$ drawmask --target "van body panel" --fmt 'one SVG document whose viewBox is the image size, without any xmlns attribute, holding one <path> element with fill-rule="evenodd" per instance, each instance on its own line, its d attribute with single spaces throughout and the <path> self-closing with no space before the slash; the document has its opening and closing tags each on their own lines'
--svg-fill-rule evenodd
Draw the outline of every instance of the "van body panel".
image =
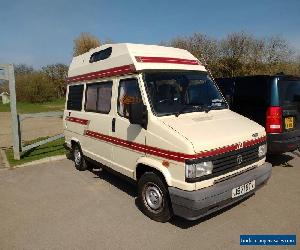
<svg viewBox="0 0 300 250">
<path fill-rule="evenodd" d="M 140 125 L 131 124 L 127 119 L 120 117 L 116 117 L 115 132 L 113 132 L 113 136 L 117 138 L 128 142 L 128 143 L 132 142 L 140 144 L 145 145 L 146 134 L 144 129 Z M 114 163 L 120 168 L 125 168 L 128 172 L 127 177 L 130 173 L 131 178 L 133 178 L 137 160 L 141 157 L 145 156 L 145 153 L 140 151 L 130 149 L 121 145 L 113 145 L 113 159 Z"/>
<path fill-rule="evenodd" d="M 169 166 L 167 167 L 164 166 L 161 159 L 150 157 L 145 156 L 138 159 L 137 164 L 142 164 L 153 168 L 156 169 L 163 174 L 164 177 L 168 186 L 177 187 L 183 190 L 192 191 L 196 189 L 196 184 L 194 183 L 186 183 L 183 177 L 184 175 L 185 168 L 183 163 L 170 162 Z M 135 174 L 135 178 L 136 180 L 136 176 Z"/>
<path fill-rule="evenodd" d="M 65 141 L 68 142 L 69 146 L 71 147 L 72 141 L 75 142 L 79 143 L 81 146 L 82 140 L 83 142 L 85 138 L 84 135 L 85 131 L 88 125 L 87 122 L 85 125 L 75 121 L 79 119 L 82 119 L 82 121 L 88 121 L 83 113 L 79 111 L 73 111 L 65 110 L 64 113 L 63 125 L 64 129 Z"/>
<path fill-rule="evenodd" d="M 83 76 L 92 72 L 99 72 L 111 69 L 115 69 L 120 70 L 120 67 L 129 66 L 131 67 L 123 69 L 126 74 L 146 70 L 165 69 L 188 70 L 206 71 L 205 67 L 191 54 L 185 50 L 177 48 L 157 46 L 158 45 L 146 45 L 138 44 L 122 43 L 120 44 L 106 44 L 100 47 L 103 49 L 113 47 L 111 56 L 103 62 L 104 61 L 89 63 L 91 55 L 99 50 L 99 48 L 92 49 L 88 52 L 79 56 L 73 58 L 69 69 L 68 76 L 70 78 L 74 81 L 76 76 Z M 155 58 L 156 62 L 143 61 L 138 59 L 143 57 L 150 58 Z M 102 72 L 105 73 L 102 77 L 107 77 L 108 74 L 115 74 L 112 72 Z M 174 63 L 165 63 L 169 61 Z M 181 60 L 187 60 L 186 62 Z M 90 80 L 93 77 L 89 77 Z"/>
<path fill-rule="evenodd" d="M 159 150 L 164 150 L 172 152 L 176 152 L 190 154 L 194 154 L 193 146 L 190 141 L 186 138 L 180 133 L 169 126 L 162 122 L 160 118 L 152 117 L 150 121 L 149 125 L 147 129 L 147 145 L 155 147 Z M 167 155 L 166 157 L 160 157 L 163 159 L 167 159 Z M 147 153 L 150 155 L 152 152 Z M 168 159 L 171 160 L 173 159 Z"/>
<path fill-rule="evenodd" d="M 112 145 L 102 140 L 97 138 L 96 135 L 111 136 L 111 126 L 112 114 L 105 114 L 89 112 L 85 112 L 85 117 L 89 120 L 89 124 L 86 128 L 85 137 L 81 144 L 82 148 L 93 155 L 98 155 L 100 150 L 101 154 L 102 162 L 108 162 L 112 161 Z"/>
<path fill-rule="evenodd" d="M 160 118 L 160 120 L 180 133 L 191 142 L 196 153 L 211 150 L 216 148 L 216 143 L 220 147 L 228 146 L 232 144 L 254 139 L 253 134 L 257 134 L 258 138 L 264 136 L 264 128 L 251 120 L 227 109 L 222 110 L 213 110 L 208 113 L 202 112 L 183 114 L 178 117 L 170 116 Z"/>
</svg>

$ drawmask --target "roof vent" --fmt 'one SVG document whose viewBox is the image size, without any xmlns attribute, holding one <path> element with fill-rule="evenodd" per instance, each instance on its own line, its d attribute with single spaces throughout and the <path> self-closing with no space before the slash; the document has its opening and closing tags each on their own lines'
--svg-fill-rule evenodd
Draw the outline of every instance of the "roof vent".
<svg viewBox="0 0 300 250">
<path fill-rule="evenodd" d="M 104 60 L 110 57 L 112 52 L 112 47 L 109 47 L 105 49 L 94 53 L 90 56 L 90 58 L 89 62 L 92 63 L 99 61 Z"/>
</svg>

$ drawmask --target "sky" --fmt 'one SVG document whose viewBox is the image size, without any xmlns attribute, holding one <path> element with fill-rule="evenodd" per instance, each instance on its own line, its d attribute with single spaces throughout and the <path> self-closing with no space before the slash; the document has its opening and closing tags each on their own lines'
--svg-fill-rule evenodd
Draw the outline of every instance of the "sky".
<svg viewBox="0 0 300 250">
<path fill-rule="evenodd" d="M 102 40 L 110 39 L 116 42 L 125 42 L 151 44 L 157 44 L 163 41 L 167 41 L 177 36 L 192 35 L 195 31 L 217 39 L 225 38 L 229 33 L 241 31 L 248 32 L 259 38 L 279 35 L 288 41 L 293 48 L 300 52 L 300 0 L 253 0 L 249 1 L 235 0 L 218 1 L 212 0 L 171 0 L 167 1 L 161 0 L 114 0 L 107 1 L 97 0 L 75 0 L 71 1 L 61 0 L 14 0 L 10 1 L 0 0 L 0 63 L 24 63 L 35 68 L 55 63 L 62 63 L 69 64 L 72 58 L 73 41 L 82 32 L 89 32 Z"/>
</svg>

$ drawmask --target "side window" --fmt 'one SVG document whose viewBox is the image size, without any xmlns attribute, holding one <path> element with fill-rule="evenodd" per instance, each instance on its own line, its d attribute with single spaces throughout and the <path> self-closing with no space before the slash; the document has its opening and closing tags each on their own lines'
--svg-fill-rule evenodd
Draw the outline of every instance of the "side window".
<svg viewBox="0 0 300 250">
<path fill-rule="evenodd" d="M 111 104 L 112 88 L 112 82 L 104 84 L 102 84 L 98 87 L 98 91 L 97 106 L 97 111 L 103 113 L 109 113 L 111 108 Z"/>
<path fill-rule="evenodd" d="M 92 84 L 88 84 L 90 85 L 87 85 L 86 93 L 86 97 L 85 110 L 87 111 L 96 112 L 97 102 L 97 89 L 98 85 Z"/>
<path fill-rule="evenodd" d="M 88 111 L 92 112 L 109 113 L 111 108 L 112 85 L 112 82 L 104 82 L 106 83 L 89 84 L 87 85 L 86 96 L 85 110 Z"/>
<path fill-rule="evenodd" d="M 118 100 L 117 104 L 118 114 L 122 117 L 128 118 L 129 113 L 128 112 L 128 111 L 130 104 L 133 104 L 142 102 L 142 99 L 137 79 L 123 79 L 122 81 L 121 79 L 119 83 Z"/>
<path fill-rule="evenodd" d="M 82 108 L 82 98 L 84 86 L 82 85 L 69 85 L 68 98 L 67 105 L 67 109 L 69 110 L 73 110 L 80 111 Z"/>
</svg>

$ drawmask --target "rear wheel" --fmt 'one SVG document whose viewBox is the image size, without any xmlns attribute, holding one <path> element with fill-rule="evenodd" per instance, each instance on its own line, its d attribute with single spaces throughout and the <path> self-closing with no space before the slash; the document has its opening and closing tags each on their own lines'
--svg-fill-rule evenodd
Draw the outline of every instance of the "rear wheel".
<svg viewBox="0 0 300 250">
<path fill-rule="evenodd" d="M 156 221 L 161 222 L 167 222 L 172 216 L 172 211 L 169 197 L 168 193 L 167 188 L 163 180 L 156 174 L 152 172 L 147 172 L 140 177 L 138 184 L 138 198 L 139 202 L 142 212 L 150 218 Z"/>
<path fill-rule="evenodd" d="M 77 144 L 75 144 L 72 149 L 74 162 L 75 164 L 76 169 L 82 171 L 86 170 L 88 167 L 85 159 L 84 158 L 82 151 L 79 145 Z"/>
</svg>

